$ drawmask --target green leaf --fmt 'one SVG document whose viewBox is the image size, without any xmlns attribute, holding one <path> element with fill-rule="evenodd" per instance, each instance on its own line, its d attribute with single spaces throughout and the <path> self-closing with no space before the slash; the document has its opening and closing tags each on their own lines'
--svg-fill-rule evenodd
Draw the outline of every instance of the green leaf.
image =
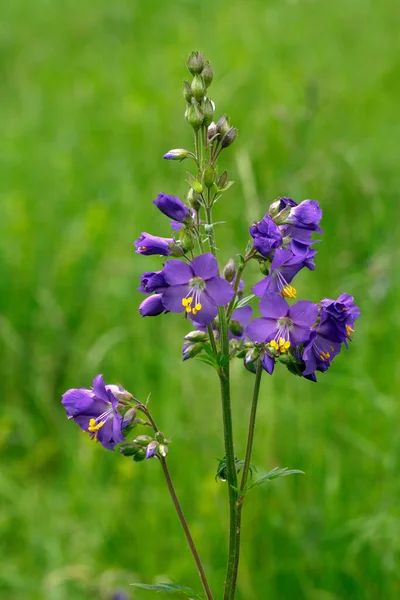
<svg viewBox="0 0 400 600">
<path fill-rule="evenodd" d="M 134 583 L 130 585 L 143 589 L 151 590 L 160 593 L 166 593 L 178 595 L 187 597 L 190 600 L 204 600 L 204 597 L 195 593 L 191 588 L 177 584 L 171 583 L 146 584 Z"/>
<path fill-rule="evenodd" d="M 239 301 L 236 305 L 236 308 L 240 308 L 245 306 L 249 304 L 250 302 L 255 296 L 256 295 L 252 294 L 248 296 Z"/>
<path fill-rule="evenodd" d="M 290 470 L 287 468 L 281 468 L 275 467 L 271 471 L 257 479 L 253 484 L 246 488 L 246 492 L 255 487 L 262 484 L 262 483 L 271 481 L 279 477 L 282 477 L 293 474 L 306 474 L 302 471 L 296 469 Z"/>
</svg>

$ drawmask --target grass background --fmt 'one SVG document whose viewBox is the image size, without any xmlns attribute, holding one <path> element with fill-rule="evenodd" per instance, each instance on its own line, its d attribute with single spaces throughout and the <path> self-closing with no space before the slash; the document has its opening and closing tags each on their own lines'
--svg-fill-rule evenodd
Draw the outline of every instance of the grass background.
<svg viewBox="0 0 400 600">
<path fill-rule="evenodd" d="M 289 477 L 252 491 L 245 514 L 238 600 L 390 600 L 400 596 L 400 453 L 397 346 L 399 331 L 399 137 L 400 49 L 398 3 L 394 0 L 301 0 L 195 1 L 79 0 L 2 0 L 0 11 L 0 375 L 2 394 L 0 418 L 0 595 L 11 600 L 106 600 L 116 588 L 126 589 L 130 599 L 144 600 L 153 594 L 127 587 L 133 580 L 150 583 L 168 577 L 199 590 L 199 583 L 156 461 L 137 465 L 88 441 L 65 417 L 59 397 L 69 387 L 87 386 L 99 371 L 110 382 L 118 381 L 143 400 L 151 391 L 153 412 L 172 441 L 170 463 L 176 486 L 217 598 L 221 598 L 226 552 L 227 520 L 226 488 L 214 481 L 216 459 L 223 454 L 218 386 L 212 371 L 196 361 L 183 364 L 180 359 L 181 338 L 188 328 L 176 315 L 141 320 L 136 309 L 142 296 L 136 292 L 140 271 L 159 267 L 158 258 L 135 256 L 131 244 L 141 230 L 168 235 L 168 224 L 150 203 L 160 191 L 184 195 L 184 166 L 160 160 L 166 149 L 191 145 L 190 129 L 184 124 L 181 91 L 188 51 L 202 48 L 217 73 L 211 91 L 219 113 L 228 112 L 241 137 L 220 162 L 237 182 L 216 211 L 216 219 L 230 223 L 216 232 L 224 261 L 244 248 L 249 222 L 261 217 L 276 195 L 318 199 L 324 208 L 324 240 L 318 247 L 317 270 L 297 277 L 298 296 L 316 301 L 346 291 L 354 294 L 363 311 L 350 352 L 344 352 L 317 385 L 288 375 L 283 369 L 263 380 L 254 461 L 262 473 L 277 465 L 303 469 L 307 475 Z M 252 380 L 238 362 L 233 369 L 234 413 L 237 455 L 243 456 Z"/>
</svg>

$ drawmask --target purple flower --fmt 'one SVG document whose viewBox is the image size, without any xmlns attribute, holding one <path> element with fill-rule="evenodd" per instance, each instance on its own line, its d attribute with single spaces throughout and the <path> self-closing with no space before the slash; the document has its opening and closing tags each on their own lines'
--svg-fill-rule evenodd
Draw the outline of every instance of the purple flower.
<svg viewBox="0 0 400 600">
<path fill-rule="evenodd" d="M 267 213 L 260 222 L 256 223 L 250 227 L 250 233 L 254 240 L 254 247 L 262 256 L 268 256 L 272 249 L 280 247 L 282 243 L 282 236 L 279 229 L 270 216 Z"/>
<path fill-rule="evenodd" d="M 310 266 L 312 258 L 305 259 L 301 256 L 296 256 L 288 250 L 277 250 L 272 261 L 271 266 L 270 274 L 254 286 L 252 290 L 256 296 L 261 297 L 268 292 L 275 292 L 280 293 L 285 297 L 292 298 L 296 298 L 296 289 L 289 285 L 297 273 L 305 266 Z M 310 250 L 310 253 L 315 252 L 315 251 Z"/>
<path fill-rule="evenodd" d="M 268 342 L 275 352 L 280 353 L 285 353 L 291 347 L 295 347 L 308 342 L 311 332 L 311 327 L 316 321 L 318 314 L 318 306 L 306 300 L 300 301 L 289 307 L 286 301 L 277 293 L 266 293 L 260 302 L 259 307 L 262 317 L 254 319 L 245 330 L 245 334 L 253 341 L 257 343 L 264 343 Z"/>
<path fill-rule="evenodd" d="M 341 351 L 341 344 L 338 338 L 336 329 L 333 322 L 327 313 L 321 315 L 321 321 L 318 327 L 312 331 L 310 339 L 304 350 L 302 358 L 305 364 L 305 367 L 302 375 L 316 382 L 315 370 L 323 372 L 328 369 L 333 359 Z"/>
<path fill-rule="evenodd" d="M 305 200 L 297 205 L 290 208 L 289 214 L 285 219 L 285 223 L 292 225 L 295 227 L 306 230 L 322 232 L 319 226 L 322 216 L 322 210 L 319 204 L 316 200 Z"/>
<path fill-rule="evenodd" d="M 139 306 L 139 311 L 142 317 L 151 316 L 157 316 L 165 311 L 164 305 L 162 301 L 162 294 L 153 294 L 145 299 Z"/>
<path fill-rule="evenodd" d="M 170 246 L 175 241 L 171 238 L 165 238 L 157 236 L 154 236 L 146 232 L 142 232 L 140 237 L 133 243 L 136 249 L 136 253 L 146 255 L 157 255 L 167 256 L 171 254 L 171 250 Z"/>
<path fill-rule="evenodd" d="M 171 286 L 162 292 L 162 299 L 165 309 L 177 313 L 185 311 L 187 315 L 195 321 L 204 325 L 212 322 L 218 311 L 218 306 L 222 306 L 230 301 L 234 294 L 234 290 L 228 282 L 218 275 L 218 263 L 212 254 L 206 253 L 195 258 L 189 265 L 179 260 L 169 260 L 164 267 L 164 279 Z"/>
<path fill-rule="evenodd" d="M 172 220 L 182 223 L 186 221 L 190 216 L 191 213 L 189 208 L 185 206 L 179 198 L 161 193 L 157 197 L 153 202 L 160 211 Z"/>
<path fill-rule="evenodd" d="M 337 300 L 333 300 L 326 298 L 321 301 L 320 304 L 322 308 L 321 317 L 321 322 L 320 326 L 329 327 L 335 330 L 337 341 L 343 341 L 347 347 L 347 342 L 354 330 L 353 326 L 355 321 L 360 317 L 360 309 L 354 302 L 354 298 L 346 293 L 344 293 L 339 296 Z M 326 314 L 327 316 L 322 322 L 322 316 Z"/>
<path fill-rule="evenodd" d="M 163 271 L 161 270 L 156 272 L 144 272 L 140 279 L 141 283 L 138 289 L 141 293 L 148 294 L 162 290 L 168 286 L 164 278 Z"/>
<path fill-rule="evenodd" d="M 62 403 L 65 407 L 68 418 L 72 419 L 85 431 L 89 433 L 92 439 L 96 439 L 107 449 L 113 450 L 116 445 L 126 439 L 122 434 L 122 416 L 117 412 L 117 408 L 119 400 L 114 394 L 120 392 L 118 386 L 111 385 L 105 386 L 102 375 L 97 375 L 93 381 L 93 389 L 80 388 L 68 390 L 62 397 Z"/>
<path fill-rule="evenodd" d="M 181 161 L 186 158 L 190 156 L 194 157 L 194 155 L 190 152 L 184 149 L 172 149 L 166 153 L 163 157 L 164 159 L 169 160 L 179 160 Z"/>
</svg>

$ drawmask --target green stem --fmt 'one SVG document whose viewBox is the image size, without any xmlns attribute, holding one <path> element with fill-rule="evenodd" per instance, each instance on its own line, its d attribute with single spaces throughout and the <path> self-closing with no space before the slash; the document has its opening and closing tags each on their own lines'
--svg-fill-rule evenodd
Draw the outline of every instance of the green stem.
<svg viewBox="0 0 400 600">
<path fill-rule="evenodd" d="M 169 491 L 175 508 L 179 519 L 183 529 L 191 552 L 197 567 L 202 584 L 208 600 L 214 600 L 204 571 L 201 560 L 196 548 L 181 507 L 176 494 L 168 468 L 165 458 L 161 457 L 160 460 Z"/>
<path fill-rule="evenodd" d="M 234 598 L 235 587 L 234 577 L 235 569 L 238 559 L 239 550 L 237 546 L 238 538 L 236 534 L 236 526 L 238 506 L 237 501 L 237 474 L 234 450 L 232 416 L 230 394 L 230 362 L 226 359 L 226 363 L 220 368 L 219 372 L 221 393 L 226 467 L 230 515 L 228 561 L 225 581 L 224 596 L 224 600 L 229 600 Z M 221 349 L 224 358 L 229 357 L 229 342 L 228 325 L 224 307 L 219 307 L 218 311 Z M 211 227 L 208 234 L 212 254 L 217 258 L 217 250 L 213 228 Z M 207 225 L 212 225 L 212 209 L 208 206 L 206 210 Z"/>
<path fill-rule="evenodd" d="M 235 527 L 237 542 L 236 540 L 237 551 L 235 558 L 235 563 L 232 572 L 232 589 L 233 591 L 231 597 L 233 600 L 237 581 L 240 553 L 240 546 L 241 524 L 242 510 L 245 497 L 247 481 L 250 469 L 252 452 L 254 439 L 255 428 L 257 408 L 260 388 L 261 378 L 263 369 L 260 359 L 257 365 L 257 367 L 254 384 L 252 403 L 249 424 L 246 451 L 240 486 L 240 493 L 237 505 L 237 509 Z"/>
</svg>

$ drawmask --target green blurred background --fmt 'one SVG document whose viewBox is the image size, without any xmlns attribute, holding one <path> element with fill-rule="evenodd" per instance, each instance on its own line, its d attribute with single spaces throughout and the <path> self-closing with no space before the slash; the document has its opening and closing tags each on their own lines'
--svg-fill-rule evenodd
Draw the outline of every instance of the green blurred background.
<svg viewBox="0 0 400 600">
<path fill-rule="evenodd" d="M 0 373 L 2 392 L 0 424 L 0 596 L 12 600 L 106 599 L 118 587 L 126 590 L 130 599 L 147 599 L 153 593 L 129 588 L 129 583 L 171 579 L 201 589 L 156 461 L 138 465 L 89 441 L 66 417 L 59 398 L 68 387 L 89 386 L 94 375 L 102 371 L 107 382 L 120 382 L 142 400 L 151 392 L 151 406 L 164 431 L 173 438 L 169 466 L 217 598 L 221 597 L 226 554 L 227 508 L 225 485 L 214 481 L 216 458 L 223 455 L 218 384 L 212 371 L 199 362 L 181 363 L 180 346 L 188 325 L 176 315 L 141 320 L 136 307 L 143 297 L 136 291 L 141 271 L 159 268 L 159 258 L 135 256 L 132 245 L 141 230 L 168 236 L 169 224 L 151 203 L 160 191 L 183 196 L 185 166 L 161 160 L 165 150 L 192 145 L 191 132 L 183 119 L 182 80 L 186 78 L 185 59 L 192 48 L 202 49 L 217 73 L 210 91 L 219 115 L 227 111 L 241 135 L 219 163 L 237 183 L 217 208 L 215 217 L 230 224 L 217 230 L 223 261 L 244 248 L 249 222 L 262 216 L 276 195 L 318 199 L 324 210 L 324 240 L 318 247 L 316 272 L 303 273 L 295 280 L 299 298 L 335 297 L 343 291 L 354 294 L 362 312 L 353 343 L 317 385 L 291 376 L 282 368 L 263 381 L 253 461 L 262 473 L 276 466 L 304 469 L 306 475 L 280 479 L 251 493 L 245 512 L 238 600 L 389 600 L 400 597 L 400 451 L 397 348 L 400 321 L 399 300 L 398 238 L 400 45 L 397 1 L 339 0 L 156 1 L 120 0 L 2 0 L 0 10 L 1 128 L 0 171 Z M 252 379 L 238 361 L 233 367 L 234 413 L 237 455 L 243 456 Z"/>
</svg>

